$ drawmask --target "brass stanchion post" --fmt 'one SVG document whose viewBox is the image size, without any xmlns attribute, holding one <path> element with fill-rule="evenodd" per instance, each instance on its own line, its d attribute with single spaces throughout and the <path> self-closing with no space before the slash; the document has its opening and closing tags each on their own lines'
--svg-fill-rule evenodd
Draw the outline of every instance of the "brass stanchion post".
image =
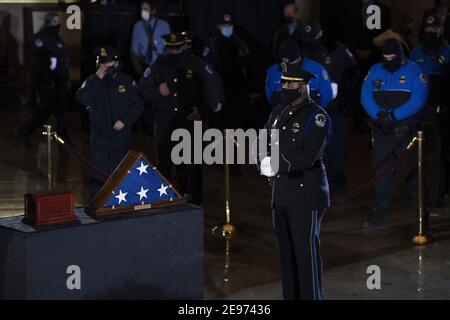
<svg viewBox="0 0 450 320">
<path fill-rule="evenodd" d="M 54 133 L 52 131 L 52 126 L 50 125 L 46 125 L 44 126 L 45 130 L 42 134 L 47 136 L 47 170 L 48 190 L 52 190 L 53 175 L 52 172 L 52 148 L 51 144 L 52 136 Z"/>
<path fill-rule="evenodd" d="M 418 226 L 418 234 L 413 237 L 413 242 L 418 245 L 423 245 L 428 244 L 431 240 L 431 236 L 427 232 L 426 218 L 425 205 L 424 174 L 424 143 L 425 139 L 423 131 L 419 131 L 417 139 L 418 145 L 418 201 L 418 215 L 419 219 Z"/>
<path fill-rule="evenodd" d="M 212 232 L 217 235 L 223 236 L 227 236 L 232 235 L 235 231 L 235 227 L 231 223 L 231 213 L 230 190 L 230 173 L 228 160 L 229 158 L 229 150 L 226 130 L 224 130 L 225 155 L 224 168 L 224 177 L 225 199 L 225 207 L 226 221 L 224 225 L 217 226 L 212 229 Z"/>
</svg>

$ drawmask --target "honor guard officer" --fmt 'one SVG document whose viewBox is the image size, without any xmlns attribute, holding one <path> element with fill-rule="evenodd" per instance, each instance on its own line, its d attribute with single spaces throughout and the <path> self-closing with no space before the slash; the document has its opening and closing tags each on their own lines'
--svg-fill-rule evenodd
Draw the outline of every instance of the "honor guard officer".
<svg viewBox="0 0 450 320">
<path fill-rule="evenodd" d="M 310 96 L 314 101 L 324 108 L 326 108 L 333 98 L 333 94 L 331 82 L 328 73 L 324 67 L 310 59 L 303 56 L 301 51 L 297 43 L 290 39 L 286 39 L 282 44 L 280 48 L 280 58 L 282 62 L 295 66 L 312 74 L 313 76 L 309 84 Z M 267 99 L 273 107 L 282 102 L 280 95 L 282 87 L 281 78 L 282 73 L 280 64 L 273 64 L 267 71 L 265 87 L 266 95 Z"/>
<path fill-rule="evenodd" d="M 57 13 L 48 13 L 45 17 L 44 27 L 37 33 L 33 36 L 32 45 L 33 69 L 34 82 L 41 104 L 41 108 L 37 110 L 31 120 L 26 124 L 18 128 L 18 132 L 25 144 L 29 147 L 28 137 L 54 113 L 57 119 L 57 132 L 63 139 L 68 140 L 67 117 L 68 106 L 67 101 L 67 91 L 70 87 L 68 52 L 63 40 L 59 35 L 60 29 L 60 19 Z"/>
<path fill-rule="evenodd" d="M 435 14 L 431 14 L 425 17 L 423 34 L 424 42 L 411 52 L 410 59 L 418 64 L 422 69 L 430 78 L 430 91 L 428 105 L 426 112 L 426 118 L 432 125 L 433 131 L 440 148 L 440 162 L 441 172 L 440 176 L 439 197 L 437 203 L 438 207 L 448 205 L 449 201 L 448 191 L 450 186 L 450 112 L 450 97 L 448 91 L 450 87 L 450 46 L 443 37 L 443 33 L 442 22 L 439 16 Z"/>
<path fill-rule="evenodd" d="M 383 62 L 373 66 L 366 77 L 362 87 L 362 95 L 361 102 L 370 119 L 373 129 L 373 138 L 372 163 L 374 171 L 378 173 L 380 169 L 392 162 L 407 146 L 416 132 L 423 116 L 423 111 L 428 95 L 428 76 L 424 74 L 419 66 L 405 57 L 401 43 L 394 39 L 389 39 L 382 46 Z M 363 224 L 367 228 L 374 228 L 384 225 L 386 218 L 386 212 L 393 194 L 394 172 L 392 171 L 375 185 L 375 205 L 371 217 Z M 406 161 L 408 184 L 411 200 L 417 200 L 417 152 L 411 152 Z"/>
<path fill-rule="evenodd" d="M 326 68 L 332 82 L 333 92 L 333 99 L 327 107 L 327 111 L 331 117 L 333 124 L 333 135 L 328 147 L 327 154 L 327 170 L 331 191 L 337 193 L 346 189 L 345 162 L 346 128 L 345 111 L 345 106 L 350 100 L 352 90 L 356 87 L 358 64 L 350 51 L 343 45 L 335 41 L 329 40 L 324 40 L 323 33 L 320 23 L 316 21 L 305 22 L 303 29 L 303 36 L 302 45 L 304 56 L 320 64 Z"/>
<path fill-rule="evenodd" d="M 108 174 L 113 172 L 129 150 L 132 130 L 132 126 L 138 119 L 142 113 L 144 107 L 133 79 L 128 75 L 120 71 L 119 52 L 115 48 L 104 47 L 96 49 L 98 71 L 86 80 L 76 94 L 77 100 L 88 109 L 90 121 L 90 162 L 97 168 Z M 94 175 L 91 179 L 90 192 L 90 199 L 94 198 L 104 182 Z"/>
<path fill-rule="evenodd" d="M 281 259 L 284 299 L 290 300 L 297 299 L 323 299 L 322 278 L 322 264 L 319 239 L 321 222 L 326 209 L 330 207 L 329 190 L 325 167 L 323 161 L 324 152 L 331 135 L 332 127 L 330 119 L 326 111 L 309 98 L 307 85 L 313 75 L 294 66 L 282 62 L 283 73 L 281 78 L 283 103 L 273 109 L 266 127 L 272 137 L 276 129 L 279 136 L 277 144 L 279 148 L 279 166 L 274 164 L 274 154 L 260 155 L 259 159 L 263 159 L 260 165 L 261 173 L 270 179 L 272 190 L 272 201 L 274 228 L 279 242 Z"/>
<path fill-rule="evenodd" d="M 172 132 L 177 129 L 184 128 L 192 132 L 195 121 L 204 119 L 208 111 L 204 107 L 211 108 L 214 112 L 219 112 L 225 99 L 221 79 L 211 66 L 204 63 L 202 59 L 186 51 L 188 46 L 185 33 L 180 32 L 170 34 L 165 37 L 168 54 L 159 58 L 152 67 L 147 69 L 141 82 L 141 90 L 144 97 L 152 106 L 155 117 L 155 141 L 158 160 L 158 167 L 165 176 L 170 177 L 173 166 L 171 155 L 172 149 L 175 143 L 171 141 Z M 181 186 L 181 190 L 190 196 L 190 201 L 195 204 L 201 204 L 202 198 L 202 177 L 201 164 L 178 167 L 178 169 L 184 169 L 185 173 L 178 170 Z"/>
</svg>

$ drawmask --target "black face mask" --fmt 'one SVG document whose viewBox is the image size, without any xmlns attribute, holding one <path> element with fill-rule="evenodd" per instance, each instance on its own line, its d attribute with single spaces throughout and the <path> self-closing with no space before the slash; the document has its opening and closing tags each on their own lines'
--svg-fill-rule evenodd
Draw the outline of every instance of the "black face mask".
<svg viewBox="0 0 450 320">
<path fill-rule="evenodd" d="M 183 58 L 185 54 L 185 51 L 183 51 L 183 52 L 175 54 L 170 54 L 170 58 L 173 62 L 177 64 L 180 63 Z"/>
<path fill-rule="evenodd" d="M 294 18 L 292 17 L 284 17 L 284 20 L 285 24 L 289 25 L 293 23 L 294 23 Z"/>
<path fill-rule="evenodd" d="M 120 70 L 120 66 L 112 65 L 107 68 L 107 74 L 109 75 L 113 75 L 118 74 L 116 73 Z"/>
<path fill-rule="evenodd" d="M 302 95 L 299 91 L 299 89 L 284 89 L 283 87 L 281 94 L 283 102 L 287 104 L 291 104 L 292 103 L 296 100 L 302 96 Z"/>
<path fill-rule="evenodd" d="M 402 65 L 403 64 L 403 60 L 401 58 L 397 57 L 391 61 L 386 61 L 388 60 L 383 59 L 383 64 L 385 69 L 392 73 L 396 72 Z"/>
<path fill-rule="evenodd" d="M 59 35 L 60 29 L 60 25 L 55 25 L 57 26 L 51 26 L 47 27 L 48 31 L 53 35 L 55 36 Z"/>
<path fill-rule="evenodd" d="M 383 44 L 382 51 L 382 55 L 394 55 L 396 56 L 393 60 L 389 61 L 383 58 L 383 65 L 385 69 L 392 73 L 396 72 L 405 62 L 406 57 L 405 56 L 403 48 L 401 44 L 398 40 L 393 39 L 389 39 Z"/>
<path fill-rule="evenodd" d="M 424 43 L 427 48 L 434 49 L 438 47 L 441 43 L 441 36 L 436 33 L 431 32 L 428 32 L 424 33 Z"/>
</svg>

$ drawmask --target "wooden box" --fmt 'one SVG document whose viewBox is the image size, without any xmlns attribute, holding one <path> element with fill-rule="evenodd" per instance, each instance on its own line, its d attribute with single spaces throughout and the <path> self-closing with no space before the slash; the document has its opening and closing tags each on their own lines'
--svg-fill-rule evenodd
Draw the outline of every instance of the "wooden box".
<svg viewBox="0 0 450 320">
<path fill-rule="evenodd" d="M 70 192 L 64 192 L 66 193 L 42 194 L 25 194 L 25 216 L 22 222 L 29 225 L 34 226 L 48 225 L 62 223 L 73 222 L 78 220 L 74 214 L 75 206 L 75 200 L 74 193 Z"/>
</svg>

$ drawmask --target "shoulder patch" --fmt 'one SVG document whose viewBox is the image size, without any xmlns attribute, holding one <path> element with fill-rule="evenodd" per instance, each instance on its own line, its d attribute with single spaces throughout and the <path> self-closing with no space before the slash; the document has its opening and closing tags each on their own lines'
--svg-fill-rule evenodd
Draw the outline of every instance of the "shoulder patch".
<svg viewBox="0 0 450 320">
<path fill-rule="evenodd" d="M 87 81 L 86 79 L 82 84 L 81 87 L 82 89 L 86 87 Z"/>
<path fill-rule="evenodd" d="M 36 39 L 34 43 L 35 43 L 36 47 L 41 48 L 43 45 L 43 41 L 39 38 L 37 39 Z"/>
<path fill-rule="evenodd" d="M 315 117 L 315 123 L 318 127 L 322 128 L 325 127 L 327 121 L 327 117 L 322 113 L 318 113 Z"/>
<path fill-rule="evenodd" d="M 325 70 L 323 70 L 322 75 L 325 80 L 329 80 L 329 76 L 327 71 Z"/>
<path fill-rule="evenodd" d="M 210 74 L 212 75 L 214 73 L 213 69 L 210 65 L 206 64 L 205 66 L 205 70 Z"/>
<path fill-rule="evenodd" d="M 133 80 L 132 83 L 133 86 L 136 87 L 137 87 L 137 84 L 135 80 Z"/>
<path fill-rule="evenodd" d="M 60 50 L 61 49 L 63 48 L 63 44 L 59 42 L 58 41 L 57 46 Z"/>
<path fill-rule="evenodd" d="M 143 76 L 145 77 L 143 78 L 147 78 L 151 73 L 151 67 L 147 67 L 144 72 Z"/>
</svg>

